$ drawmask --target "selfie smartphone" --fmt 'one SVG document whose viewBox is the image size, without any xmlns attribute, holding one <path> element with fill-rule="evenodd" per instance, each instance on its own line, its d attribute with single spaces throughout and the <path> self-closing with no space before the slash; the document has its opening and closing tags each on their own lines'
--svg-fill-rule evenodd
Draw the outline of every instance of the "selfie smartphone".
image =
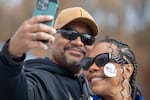
<svg viewBox="0 0 150 100">
<path fill-rule="evenodd" d="M 55 15 L 56 16 L 59 5 L 59 1 L 57 0 L 37 0 L 36 5 L 34 9 L 34 11 L 33 16 L 40 15 L 50 15 L 54 17 L 54 19 L 50 21 L 44 22 L 43 23 L 47 24 L 49 26 L 53 27 L 55 19 Z M 47 43 L 49 41 L 47 40 L 39 40 L 43 42 L 43 43 Z"/>
</svg>

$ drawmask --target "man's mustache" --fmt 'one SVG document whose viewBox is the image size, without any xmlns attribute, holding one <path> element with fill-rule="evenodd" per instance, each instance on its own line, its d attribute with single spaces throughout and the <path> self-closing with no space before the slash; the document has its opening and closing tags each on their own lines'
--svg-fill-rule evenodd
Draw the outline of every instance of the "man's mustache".
<svg viewBox="0 0 150 100">
<path fill-rule="evenodd" d="M 74 46 L 66 46 L 65 48 L 64 46 L 64 51 L 70 49 L 77 49 L 82 53 L 85 55 L 86 54 L 85 50 L 82 49 L 78 47 Z"/>
</svg>

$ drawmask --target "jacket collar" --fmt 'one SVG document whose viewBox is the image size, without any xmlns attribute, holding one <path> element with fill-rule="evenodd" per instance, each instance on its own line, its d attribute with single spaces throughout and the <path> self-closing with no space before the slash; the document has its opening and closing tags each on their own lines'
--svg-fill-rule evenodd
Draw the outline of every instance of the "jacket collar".
<svg viewBox="0 0 150 100">
<path fill-rule="evenodd" d="M 51 72 L 53 72 L 63 75 L 74 78 L 77 78 L 77 76 L 72 73 L 64 68 L 64 67 L 55 63 L 47 57 L 43 59 L 43 58 L 32 59 L 27 61 L 25 61 L 24 66 L 26 68 L 32 68 L 44 70 Z"/>
</svg>

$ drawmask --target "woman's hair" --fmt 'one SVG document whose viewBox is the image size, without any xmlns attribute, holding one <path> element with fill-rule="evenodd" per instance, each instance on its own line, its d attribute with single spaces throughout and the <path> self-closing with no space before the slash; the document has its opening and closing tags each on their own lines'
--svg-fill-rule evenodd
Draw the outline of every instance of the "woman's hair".
<svg viewBox="0 0 150 100">
<path fill-rule="evenodd" d="M 137 95 L 141 95 L 141 94 L 140 90 L 136 87 L 135 83 L 137 72 L 137 66 L 138 68 L 137 64 L 136 59 L 134 54 L 131 50 L 127 44 L 121 42 L 114 39 L 106 38 L 108 39 L 105 39 L 98 42 L 102 42 L 109 43 L 116 46 L 118 48 L 116 49 L 118 53 L 118 56 L 122 57 L 132 64 L 134 68 L 132 75 L 131 75 L 129 83 L 130 83 L 132 89 L 131 96 L 133 99 L 134 100 L 135 100 L 136 96 Z"/>
</svg>

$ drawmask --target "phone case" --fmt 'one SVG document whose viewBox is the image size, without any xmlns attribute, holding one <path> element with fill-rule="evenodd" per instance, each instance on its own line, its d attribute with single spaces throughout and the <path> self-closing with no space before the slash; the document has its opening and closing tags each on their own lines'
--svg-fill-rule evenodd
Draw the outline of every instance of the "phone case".
<svg viewBox="0 0 150 100">
<path fill-rule="evenodd" d="M 55 18 L 59 5 L 59 4 L 58 0 L 37 0 L 36 7 L 35 5 L 33 16 L 40 15 L 51 15 Z M 50 26 L 53 26 L 54 24 L 54 20 L 47 22 L 43 22 Z"/>
<path fill-rule="evenodd" d="M 33 16 L 40 15 L 50 15 L 54 17 L 54 19 L 50 21 L 44 22 L 43 23 L 47 24 L 49 26 L 53 27 L 55 19 L 55 15 L 56 16 L 59 5 L 59 4 L 58 0 L 37 0 L 36 7 L 35 5 Z M 48 40 L 37 40 L 43 42 L 44 43 L 48 43 Z"/>
</svg>

